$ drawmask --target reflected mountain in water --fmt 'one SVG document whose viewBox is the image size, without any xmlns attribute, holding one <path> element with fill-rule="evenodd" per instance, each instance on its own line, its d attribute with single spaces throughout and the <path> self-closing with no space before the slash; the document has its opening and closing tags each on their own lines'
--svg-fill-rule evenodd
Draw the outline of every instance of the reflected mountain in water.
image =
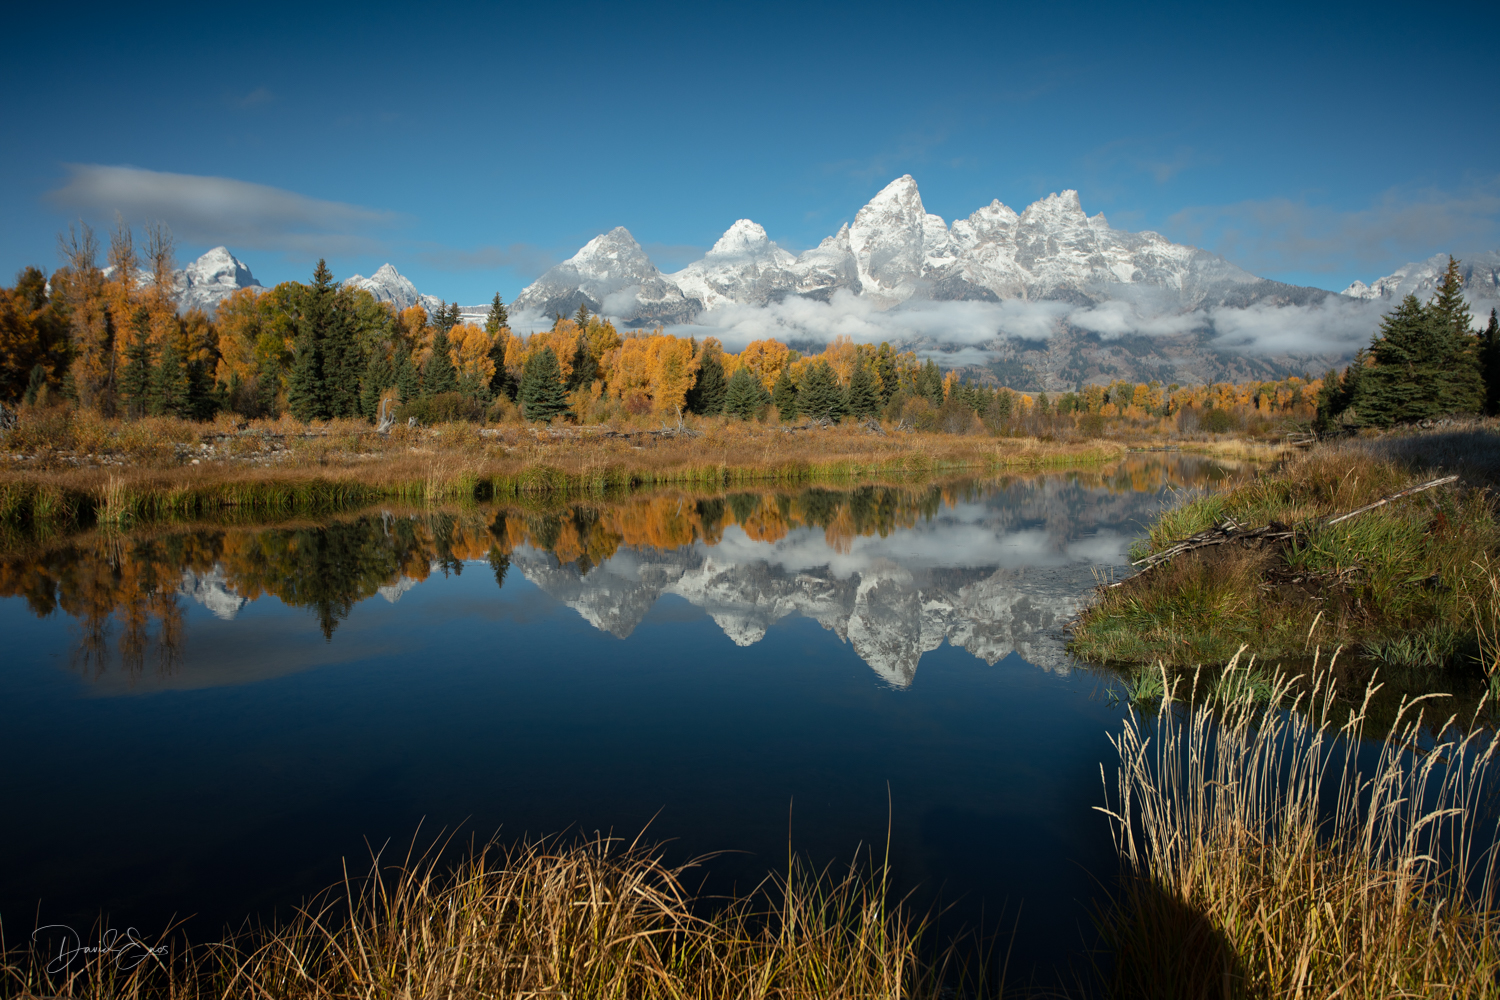
<svg viewBox="0 0 1500 1000">
<path fill-rule="evenodd" d="M 901 688 L 911 683 L 922 654 L 948 642 L 992 664 L 1014 651 L 1047 670 L 1068 670 L 1059 626 L 1079 609 L 1100 574 L 1123 566 L 1129 542 L 1159 510 L 1166 489 L 1199 484 L 1214 467 L 1146 457 L 1103 472 L 924 487 L 819 488 L 710 497 L 660 493 L 610 505 L 575 504 L 557 509 L 500 508 L 367 513 L 314 526 L 213 528 L 131 536 L 101 531 L 45 550 L 0 556 L 0 596 L 20 596 L 41 617 L 60 609 L 80 623 L 76 662 L 97 678 L 117 662 L 134 678 L 152 662 L 163 677 L 181 668 L 182 601 L 192 601 L 227 622 L 265 594 L 311 613 L 329 643 L 354 607 L 378 595 L 391 606 L 433 574 L 456 575 L 484 563 L 501 589 L 512 570 L 595 626 L 622 639 L 630 636 L 664 594 L 677 596 L 706 612 L 739 647 L 757 643 L 775 623 L 793 614 L 811 618 L 849 644 L 883 681 Z"/>
</svg>

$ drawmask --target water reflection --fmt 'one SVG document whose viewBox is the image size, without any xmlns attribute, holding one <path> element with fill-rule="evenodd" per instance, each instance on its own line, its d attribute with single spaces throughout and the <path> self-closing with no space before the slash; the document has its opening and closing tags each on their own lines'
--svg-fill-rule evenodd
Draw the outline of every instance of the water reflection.
<svg viewBox="0 0 1500 1000">
<path fill-rule="evenodd" d="M 1227 474 L 1219 464 L 1140 455 L 1108 471 L 919 487 L 812 488 L 715 496 L 656 494 L 606 506 L 575 504 L 555 509 L 382 510 L 317 524 L 257 528 L 227 527 L 124 535 L 102 532 L 45 550 L 0 558 L 0 596 L 21 597 L 39 617 L 61 610 L 76 621 L 75 669 L 95 680 L 116 669 L 129 680 L 173 678 L 184 666 L 184 602 L 196 603 L 227 622 L 265 595 L 310 612 L 328 643 L 357 604 L 378 597 L 393 603 L 434 574 L 455 575 L 486 565 L 499 588 L 514 571 L 603 631 L 627 638 L 664 595 L 675 595 L 700 608 L 740 647 L 757 643 L 775 623 L 793 614 L 813 619 L 848 643 L 881 679 L 897 688 L 910 685 L 922 655 L 948 642 L 991 664 L 1015 651 L 1040 667 L 1067 670 L 1058 626 L 1078 609 L 1098 574 L 1123 565 L 1129 542 L 1158 508 L 1164 490 L 1202 485 Z M 220 683 L 246 679 L 231 670 Z"/>
</svg>

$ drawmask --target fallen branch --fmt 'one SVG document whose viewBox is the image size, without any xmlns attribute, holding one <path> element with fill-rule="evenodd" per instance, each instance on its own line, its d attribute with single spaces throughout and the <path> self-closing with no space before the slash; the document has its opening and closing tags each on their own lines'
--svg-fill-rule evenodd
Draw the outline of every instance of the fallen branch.
<svg viewBox="0 0 1500 1000">
<path fill-rule="evenodd" d="M 1116 587 L 1186 552 L 1232 542 L 1267 542 L 1289 540 L 1297 535 L 1297 530 L 1277 522 L 1253 529 L 1246 529 L 1231 517 L 1209 529 L 1179 541 L 1161 551 L 1132 562 L 1131 566 L 1142 567 L 1138 573 L 1110 585 Z M 1331 526 L 1376 509 L 1394 501 L 1433 488 L 1456 482 L 1459 476 L 1449 475 L 1399 491 L 1357 509 L 1316 522 L 1315 526 Z"/>
</svg>

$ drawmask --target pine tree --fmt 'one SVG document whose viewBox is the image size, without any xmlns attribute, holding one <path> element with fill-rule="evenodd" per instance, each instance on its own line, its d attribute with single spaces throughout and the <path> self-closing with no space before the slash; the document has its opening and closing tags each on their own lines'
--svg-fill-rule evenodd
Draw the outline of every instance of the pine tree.
<svg viewBox="0 0 1500 1000">
<path fill-rule="evenodd" d="M 575 322 L 580 331 L 586 331 L 588 327 L 591 314 L 589 309 L 586 303 L 581 303 L 575 315 Z"/>
<path fill-rule="evenodd" d="M 422 379 L 422 390 L 424 395 L 430 396 L 457 391 L 458 385 L 457 373 L 451 358 L 451 346 L 446 330 L 439 324 L 433 340 L 432 352 L 423 368 Z"/>
<path fill-rule="evenodd" d="M 590 351 L 586 337 L 580 332 L 577 338 L 573 355 L 571 359 L 571 370 L 564 388 L 568 392 L 591 386 L 598 374 L 598 364 Z"/>
<path fill-rule="evenodd" d="M 927 398 L 934 407 L 941 407 L 944 401 L 944 390 L 942 376 L 934 361 L 930 357 L 919 371 L 917 378 L 917 390 L 919 394 Z"/>
<path fill-rule="evenodd" d="M 226 394 L 215 382 L 212 372 L 207 362 L 201 358 L 189 361 L 186 366 L 188 386 L 188 411 L 192 419 L 202 421 L 210 420 L 226 403 Z"/>
<path fill-rule="evenodd" d="M 524 417 L 529 421 L 549 421 L 569 408 L 562 382 L 559 363 L 551 347 L 545 347 L 541 350 L 534 352 L 527 360 L 523 369 L 519 391 L 519 397 Z"/>
<path fill-rule="evenodd" d="M 794 421 L 801 413 L 798 388 L 790 376 L 789 366 L 784 366 L 772 390 L 772 401 L 777 408 L 779 418 L 784 422 Z"/>
<path fill-rule="evenodd" d="M 322 339 L 322 376 L 327 409 L 331 417 L 353 417 L 360 414 L 360 379 L 365 363 L 356 335 L 355 322 L 356 312 L 352 290 L 339 288 L 333 284 L 332 274 L 327 274 L 328 290 L 315 287 L 315 293 L 323 297 L 324 305 Z"/>
<path fill-rule="evenodd" d="M 169 338 L 153 373 L 151 389 L 151 409 L 154 414 L 185 418 L 191 416 L 191 387 L 188 373 L 182 350 L 173 337 Z"/>
<path fill-rule="evenodd" d="M 846 412 L 846 401 L 836 375 L 827 361 L 819 360 L 807 370 L 798 389 L 799 407 L 803 413 L 820 420 L 836 420 Z"/>
<path fill-rule="evenodd" d="M 262 356 L 257 371 L 257 404 L 262 414 L 274 418 L 279 416 L 278 397 L 280 386 L 280 366 L 272 356 Z"/>
<path fill-rule="evenodd" d="M 1497 310 L 1493 307 L 1488 324 L 1480 339 L 1480 358 L 1486 386 L 1486 412 L 1493 414 L 1500 413 L 1500 318 L 1497 318 Z"/>
<path fill-rule="evenodd" d="M 1453 261 L 1432 306 L 1425 307 L 1411 294 L 1384 318 L 1369 350 L 1375 364 L 1357 376 L 1358 388 L 1349 394 L 1359 421 L 1378 426 L 1420 420 L 1444 414 L 1477 412 L 1484 404 L 1484 389 L 1474 337 L 1456 326 L 1468 318 L 1467 305 L 1455 306 L 1457 273 Z"/>
<path fill-rule="evenodd" d="M 1472 332 L 1473 316 L 1462 294 L 1463 279 L 1459 261 L 1450 256 L 1447 269 L 1428 308 L 1440 333 L 1435 339 L 1432 363 L 1438 380 L 1436 391 L 1438 411 L 1442 413 L 1477 413 L 1483 410 L 1486 400 L 1484 371 L 1480 355 L 1480 343 Z"/>
<path fill-rule="evenodd" d="M 304 322 L 295 344 L 293 362 L 287 385 L 287 406 L 293 416 L 305 423 L 327 417 L 322 382 L 318 340 L 312 327 Z"/>
<path fill-rule="evenodd" d="M 713 416 L 723 412 L 727 388 L 727 381 L 719 353 L 711 350 L 705 353 L 701 360 L 695 383 L 686 395 L 686 406 L 689 412 L 700 415 Z"/>
<path fill-rule="evenodd" d="M 750 420 L 758 415 L 764 404 L 762 399 L 763 387 L 753 373 L 747 367 L 739 367 L 729 380 L 726 387 L 722 413 L 744 420 Z"/>
<path fill-rule="evenodd" d="M 403 344 L 398 350 L 395 362 L 395 385 L 401 402 L 406 403 L 414 401 L 420 394 L 420 382 L 418 372 L 408 349 Z"/>
<path fill-rule="evenodd" d="M 485 324 L 485 330 L 489 335 L 494 336 L 499 333 L 501 329 L 508 326 L 508 312 L 498 291 L 494 297 Z"/>
<path fill-rule="evenodd" d="M 136 309 L 131 322 L 132 338 L 126 349 L 126 362 L 118 383 L 122 401 L 128 415 L 136 417 L 144 415 L 148 409 L 152 382 L 154 350 L 148 339 L 150 327 L 150 313 L 145 307 Z"/>
<path fill-rule="evenodd" d="M 861 419 L 871 416 L 879 409 L 882 403 L 876 377 L 867 363 L 861 358 L 856 364 L 848 387 L 847 400 L 848 411 L 856 417 Z"/>
<path fill-rule="evenodd" d="M 35 405 L 48 383 L 46 370 L 42 364 L 35 364 L 29 373 L 27 385 L 22 400 L 28 405 Z"/>
<path fill-rule="evenodd" d="M 880 384 L 880 394 L 882 406 L 888 403 L 898 389 L 898 376 L 893 352 L 888 342 L 882 342 L 875 356 L 874 368 Z"/>
<path fill-rule="evenodd" d="M 499 398 L 503 396 L 514 401 L 517 388 L 506 367 L 505 357 L 509 339 L 503 324 L 494 332 L 495 339 L 488 353 L 488 357 L 495 367 L 490 381 L 489 388 L 491 398 Z M 503 305 L 499 310 L 503 316 L 504 310 Z M 494 309 L 490 317 L 494 318 Z"/>
<path fill-rule="evenodd" d="M 367 365 L 361 383 L 361 410 L 366 419 L 375 420 L 379 418 L 380 397 L 395 383 L 395 371 L 392 363 L 383 350 L 378 349 L 373 352 Z"/>
<path fill-rule="evenodd" d="M 440 305 L 433 318 L 433 324 L 438 332 L 444 335 L 448 334 L 461 321 L 461 311 L 456 301 L 450 305 Z"/>
</svg>

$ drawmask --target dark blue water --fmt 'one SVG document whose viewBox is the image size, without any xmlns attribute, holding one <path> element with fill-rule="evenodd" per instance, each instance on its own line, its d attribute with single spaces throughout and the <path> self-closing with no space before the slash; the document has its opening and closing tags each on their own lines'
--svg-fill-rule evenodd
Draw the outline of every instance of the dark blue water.
<svg viewBox="0 0 1500 1000">
<path fill-rule="evenodd" d="M 1158 509 L 1174 468 L 1144 476 L 1042 479 L 943 491 L 657 499 L 621 509 L 393 511 L 289 528 L 202 529 L 124 539 L 95 536 L 9 560 L 1 603 L 0 750 L 3 754 L 0 917 L 12 942 L 50 922 L 159 928 L 176 914 L 200 941 L 250 914 L 271 915 L 339 878 L 341 859 L 364 871 L 372 848 L 458 828 L 481 838 L 602 830 L 669 841 L 675 858 L 727 850 L 703 870 L 707 891 L 750 887 L 795 850 L 821 863 L 888 845 L 898 885 L 917 905 L 952 904 L 943 923 L 1010 927 L 1020 909 L 1017 962 L 1059 963 L 1088 940 L 1088 902 L 1115 869 L 1101 804 L 1100 762 L 1114 775 L 1109 735 L 1121 726 L 1097 679 L 1063 654 L 1059 629 L 1102 569 L 1121 565 L 1129 540 Z"/>
</svg>

